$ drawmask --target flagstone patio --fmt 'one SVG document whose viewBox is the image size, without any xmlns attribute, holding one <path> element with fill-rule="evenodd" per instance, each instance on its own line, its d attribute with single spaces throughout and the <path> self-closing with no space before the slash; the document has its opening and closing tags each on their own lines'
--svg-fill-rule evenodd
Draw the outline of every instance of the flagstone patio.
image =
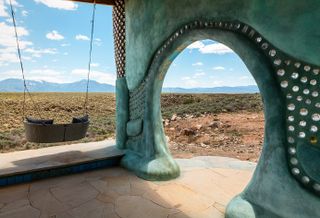
<svg viewBox="0 0 320 218">
<path fill-rule="evenodd" d="M 78 217 L 88 218 L 92 217 L 123 218 L 207 218 L 224 217 L 225 207 L 232 197 L 241 192 L 251 178 L 255 163 L 245 162 L 234 159 L 222 157 L 198 157 L 190 159 L 177 159 L 181 169 L 181 176 L 177 179 L 165 182 L 153 182 L 142 180 L 131 173 L 119 167 L 93 171 L 74 175 L 53 178 L 20 185 L 6 187 L 0 189 L 0 218 L 21 218 L 46 217 L 55 218 Z"/>
<path fill-rule="evenodd" d="M 47 169 L 51 169 L 73 165 L 87 163 L 93 161 L 120 157 L 125 153 L 115 147 L 115 140 L 107 140 L 96 142 L 85 143 L 81 143 L 57 146 L 21 151 L 0 154 L 0 177 L 3 176 L 18 175 L 27 172 L 43 171 Z"/>
</svg>

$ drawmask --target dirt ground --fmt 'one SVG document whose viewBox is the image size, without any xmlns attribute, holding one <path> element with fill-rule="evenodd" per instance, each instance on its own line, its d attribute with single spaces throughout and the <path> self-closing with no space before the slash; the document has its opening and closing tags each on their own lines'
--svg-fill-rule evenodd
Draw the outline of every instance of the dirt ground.
<svg viewBox="0 0 320 218">
<path fill-rule="evenodd" d="M 179 158 L 190 158 L 194 156 L 213 155 L 232 157 L 239 159 L 257 162 L 261 152 L 263 142 L 264 128 L 264 117 L 262 112 L 254 112 L 240 111 L 242 112 L 213 114 L 202 115 L 199 117 L 195 117 L 192 115 L 185 115 L 181 117 L 174 115 L 169 119 L 164 120 L 165 131 L 169 142 L 170 149 L 174 157 Z"/>
<path fill-rule="evenodd" d="M 263 139 L 263 105 L 259 94 L 163 94 L 161 99 L 162 113 L 166 134 L 169 138 L 170 142 L 170 149 L 175 157 L 186 158 L 203 155 L 216 155 L 232 157 L 244 160 L 257 161 L 260 153 Z M 22 107 L 23 93 L 0 93 L 0 138 L 0 153 L 53 146 L 57 146 L 61 143 L 47 144 L 39 144 L 27 142 L 25 138 L 22 119 Z M 89 113 L 91 122 L 87 137 L 80 141 L 67 143 L 87 142 L 103 140 L 115 136 L 115 97 L 113 93 L 90 93 Z M 78 105 L 83 99 L 83 93 L 33 93 L 34 100 L 40 108 L 44 118 L 54 118 L 56 123 L 70 122 L 73 116 L 78 116 L 83 112 L 82 104 Z M 26 112 L 26 116 L 38 117 L 28 98 Z"/>
</svg>

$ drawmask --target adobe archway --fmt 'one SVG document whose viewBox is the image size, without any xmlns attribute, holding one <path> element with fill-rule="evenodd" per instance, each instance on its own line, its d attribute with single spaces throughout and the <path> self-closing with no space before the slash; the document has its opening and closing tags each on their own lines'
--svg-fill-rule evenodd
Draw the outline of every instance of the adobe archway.
<svg viewBox="0 0 320 218">
<path fill-rule="evenodd" d="M 168 68 L 172 61 L 187 45 L 196 40 L 210 38 L 221 42 L 232 48 L 243 60 L 253 75 L 260 89 L 265 107 L 265 132 L 264 149 L 253 178 L 244 191 L 229 204 L 226 213 L 226 217 L 309 217 L 319 217 L 320 173 L 320 135 L 319 126 L 320 118 L 319 71 L 320 67 L 311 63 L 319 64 L 318 54 L 320 49 L 318 37 L 320 30 L 316 26 L 320 16 L 319 10 L 320 6 L 319 1 L 313 0 L 301 2 L 295 2 L 288 0 L 278 1 L 236 0 L 227 1 L 211 0 L 178 0 L 174 1 L 166 0 L 145 1 L 141 0 L 115 0 L 115 33 L 118 75 L 117 86 L 117 144 L 119 148 L 126 149 L 126 154 L 122 161 L 123 166 L 134 171 L 138 176 L 151 180 L 166 180 L 179 176 L 179 168 L 168 152 L 162 126 L 160 108 L 160 95 L 163 79 Z"/>
<path fill-rule="evenodd" d="M 317 194 L 317 176 L 314 172 L 310 175 L 308 171 L 308 165 L 303 166 L 295 162 L 303 161 L 306 156 L 311 151 L 300 151 L 300 161 L 297 152 L 297 145 L 293 145 L 292 139 L 296 140 L 298 136 L 285 130 L 290 126 L 285 119 L 291 116 L 290 112 L 295 111 L 286 102 L 288 87 L 294 87 L 289 79 L 293 72 L 291 67 L 297 68 L 296 63 L 304 66 L 303 71 L 308 72 L 312 69 L 317 74 L 317 68 L 308 64 L 304 64 L 285 54 L 275 47 L 255 30 L 249 26 L 240 22 L 231 22 L 198 20 L 183 25 L 168 38 L 157 51 L 149 67 L 147 75 L 137 88 L 131 91 L 129 95 L 129 120 L 127 127 L 126 154 L 122 161 L 123 166 L 134 171 L 140 177 L 151 180 L 164 180 L 174 178 L 179 175 L 179 168 L 168 151 L 162 124 L 160 105 L 160 97 L 163 81 L 168 68 L 176 56 L 186 47 L 193 42 L 202 39 L 212 39 L 224 43 L 235 51 L 242 59 L 255 79 L 260 90 L 265 108 L 265 132 L 264 147 L 257 168 L 251 181 L 245 190 L 229 204 L 226 214 L 229 217 L 292 217 L 303 210 L 306 217 L 320 215 L 315 195 L 309 194 L 302 186 Z M 306 200 L 302 204 L 299 199 L 302 194 Z M 299 205 L 292 209 L 292 204 Z"/>
</svg>

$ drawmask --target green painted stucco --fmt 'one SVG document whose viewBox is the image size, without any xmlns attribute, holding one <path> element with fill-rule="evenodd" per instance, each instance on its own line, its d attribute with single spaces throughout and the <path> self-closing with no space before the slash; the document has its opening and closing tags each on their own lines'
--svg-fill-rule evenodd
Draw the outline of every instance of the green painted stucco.
<svg viewBox="0 0 320 218">
<path fill-rule="evenodd" d="M 121 149 L 125 149 L 125 146 L 127 138 L 126 129 L 127 123 L 129 119 L 129 93 L 127 85 L 126 78 L 122 77 L 123 78 L 118 78 L 116 82 L 116 134 L 116 143 L 118 148 Z"/>
<path fill-rule="evenodd" d="M 288 0 L 276 1 L 240 0 L 236 1 L 200 0 L 196 1 L 186 0 L 171 1 L 167 0 L 126 0 L 126 76 L 127 86 L 117 85 L 118 97 L 124 94 L 125 103 L 118 99 L 117 108 L 125 117 L 120 116 L 118 121 L 117 140 L 120 148 L 127 149 L 121 164 L 144 179 L 153 180 L 165 180 L 174 178 L 180 175 L 179 167 L 171 156 L 167 146 L 162 123 L 160 98 L 162 85 L 167 71 L 175 57 L 192 42 L 204 39 L 212 39 L 226 44 L 238 54 L 254 77 L 261 93 L 265 109 L 265 134 L 263 151 L 254 175 L 246 189 L 229 203 L 226 213 L 227 218 L 258 217 L 320 217 L 319 197 L 315 193 L 316 188 L 308 183 L 303 184 L 301 173 L 306 173 L 310 178 L 320 183 L 319 170 L 320 162 L 315 160 L 320 160 L 319 143 L 310 146 L 309 137 L 312 133 L 306 132 L 307 138 L 298 138 L 296 133 L 288 132 L 288 123 L 287 119 L 289 115 L 301 118 L 300 108 L 306 107 L 310 113 L 319 113 L 317 108 L 287 97 L 294 85 L 298 85 L 301 89 L 293 94 L 294 99 L 300 94 L 312 99 L 313 104 L 320 101 L 318 95 L 311 97 L 302 93 L 302 89 L 307 88 L 311 91 L 318 91 L 315 85 L 311 85 L 311 80 L 317 80 L 319 85 L 318 73 L 310 74 L 315 67 L 308 64 L 320 65 L 320 47 L 318 22 L 320 21 L 320 1 L 293 1 Z M 227 28 L 203 28 L 199 26 L 191 30 L 186 31 L 178 37 L 173 37 L 175 32 L 189 23 L 200 20 L 227 21 L 239 21 L 250 26 L 271 44 L 267 50 L 257 43 L 256 38 L 252 39 L 238 31 L 231 31 Z M 288 158 L 288 136 L 293 136 L 298 148 L 291 157 L 298 157 L 299 165 Z M 297 110 L 292 112 L 286 107 L 291 102 L 295 102 Z M 298 166 L 301 170 L 295 178 L 290 171 Z M 299 80 L 294 80 L 290 74 L 295 71 L 299 72 Z M 272 50 L 272 43 L 277 52 L 276 58 L 268 52 Z M 305 131 L 295 120 L 294 123 L 296 130 Z M 277 71 L 283 67 L 286 71 L 285 76 Z M 304 76 L 308 77 L 308 83 L 299 81 Z M 303 67 L 296 68 L 293 63 L 302 63 Z M 282 81 L 288 81 L 286 87 L 281 88 Z M 291 64 L 284 64 L 285 60 L 291 60 Z M 313 122 L 310 115 L 306 122 Z M 136 120 L 140 120 L 144 123 L 137 125 Z M 282 60 L 276 65 L 277 59 Z M 168 41 L 170 35 L 173 41 Z M 158 54 L 159 48 L 164 48 Z"/>
<path fill-rule="evenodd" d="M 225 0 L 139 0 L 126 0 L 126 32 L 127 36 L 126 75 L 128 79 L 128 86 L 130 90 L 138 86 L 138 85 L 144 77 L 151 60 L 151 58 L 158 47 L 166 38 L 182 24 L 202 18 L 211 19 L 239 20 L 253 27 L 264 36 L 273 44 L 280 49 L 295 57 L 320 66 L 320 60 L 319 56 L 320 52 L 320 30 L 319 26 L 320 14 L 320 1 L 316 0 Z"/>
</svg>

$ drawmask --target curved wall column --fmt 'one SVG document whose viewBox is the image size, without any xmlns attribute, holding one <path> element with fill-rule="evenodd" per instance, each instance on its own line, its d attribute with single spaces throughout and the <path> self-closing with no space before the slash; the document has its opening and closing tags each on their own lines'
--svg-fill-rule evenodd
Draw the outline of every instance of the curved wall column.
<svg viewBox="0 0 320 218">
<path fill-rule="evenodd" d="M 198 20 L 183 25 L 163 42 L 153 57 L 147 75 L 138 87 L 130 92 L 129 105 L 129 123 L 137 120 L 141 120 L 138 133 L 129 137 L 127 143 L 127 153 L 122 162 L 124 166 L 134 171 L 137 175 L 150 180 L 163 180 L 173 178 L 179 175 L 179 170 L 168 150 L 162 124 L 160 98 L 163 81 L 168 68 L 176 56 L 185 48 L 194 41 L 204 39 L 212 39 L 222 42 L 234 50 L 242 59 L 254 77 L 260 90 L 265 108 L 265 131 L 264 148 L 254 176 L 244 192 L 230 203 L 227 212 L 227 217 L 292 217 L 299 212 L 303 211 L 303 217 L 320 216 L 320 209 L 316 206 L 320 200 L 315 196 L 319 195 L 319 178 L 316 170 L 318 166 L 315 162 L 310 163 L 309 157 L 313 155 L 315 159 L 319 153 L 318 144 L 318 132 L 314 127 L 320 119 L 318 119 L 317 108 L 319 104 L 318 91 L 316 84 L 320 83 L 317 78 L 319 67 L 298 60 L 286 54 L 278 49 L 251 27 L 238 21 L 220 21 Z M 302 195 L 305 202 L 293 208 L 288 202 L 298 205 L 301 200 Z M 306 119 L 308 124 L 301 126 L 301 119 Z M 239 215 L 239 211 L 244 210 L 244 214 Z M 299 131 L 292 131 L 293 128 Z M 303 148 L 300 152 L 299 148 Z"/>
</svg>

